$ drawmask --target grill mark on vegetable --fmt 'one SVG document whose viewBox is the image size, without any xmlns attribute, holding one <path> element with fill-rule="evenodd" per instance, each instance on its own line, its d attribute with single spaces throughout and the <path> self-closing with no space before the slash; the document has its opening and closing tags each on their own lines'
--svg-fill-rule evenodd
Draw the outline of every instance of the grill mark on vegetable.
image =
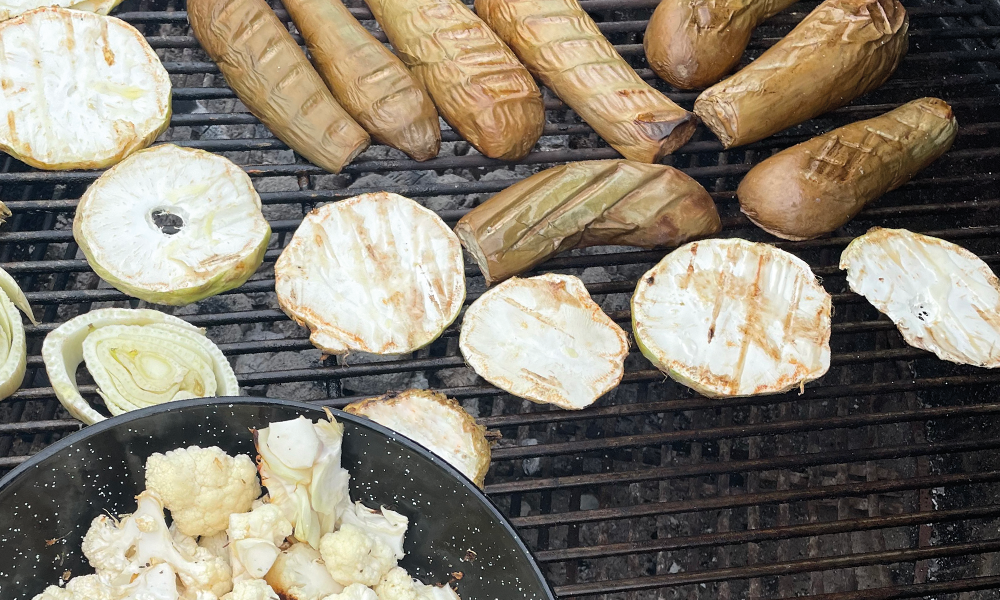
<svg viewBox="0 0 1000 600">
<path fill-rule="evenodd" d="M 740 350 L 734 374 L 730 382 L 731 393 L 738 393 L 745 368 L 747 354 L 751 343 L 756 342 L 767 354 L 773 358 L 766 336 L 762 330 L 761 316 L 760 279 L 763 267 L 770 259 L 770 254 L 759 255 L 756 273 L 751 286 L 751 293 L 749 298 L 748 307 L 742 334 Z M 780 359 L 780 352 L 777 357 Z"/>
</svg>

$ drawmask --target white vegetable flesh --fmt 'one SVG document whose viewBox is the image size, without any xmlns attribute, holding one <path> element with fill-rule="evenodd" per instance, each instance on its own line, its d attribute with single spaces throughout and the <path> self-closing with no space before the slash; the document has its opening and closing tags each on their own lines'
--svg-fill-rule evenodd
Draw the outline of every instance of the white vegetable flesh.
<svg viewBox="0 0 1000 600">
<path fill-rule="evenodd" d="M 931 351 L 943 360 L 989 368 L 1000 368 L 1000 280 L 976 254 L 950 242 L 900 229 L 875 228 L 850 243 L 841 256 L 840 268 L 846 270 L 848 284 L 894 322 L 907 343 L 915 347 Z"/>
<path fill-rule="evenodd" d="M 261 504 L 246 513 L 235 513 L 230 516 L 227 532 L 229 540 L 228 547 L 234 582 L 263 578 L 271 568 L 280 553 L 280 547 L 292 533 L 293 529 L 292 523 L 285 517 L 280 508 L 272 504 Z"/>
<path fill-rule="evenodd" d="M 344 588 L 332 578 L 318 551 L 306 543 L 295 543 L 285 551 L 281 552 L 264 579 L 278 595 L 286 600 L 321 600 L 330 595 L 340 593 Z"/>
<path fill-rule="evenodd" d="M 33 323 L 37 324 L 29 304 L 23 292 L 12 277 L 5 271 L 0 268 L 0 399 L 8 398 L 22 385 L 26 369 L 26 341 L 24 329 L 18 309 L 24 312 Z"/>
<path fill-rule="evenodd" d="M 632 300 L 633 334 L 643 354 L 670 377 L 706 396 L 745 396 L 785 392 L 824 375 L 830 364 L 831 299 L 803 260 L 768 245 L 732 239 L 696 241 L 672 252 L 641 278 Z"/>
<path fill-rule="evenodd" d="M 276 290 L 280 306 L 293 320 L 310 328 L 312 343 L 327 353 L 336 354 L 358 351 L 380 354 L 410 353 L 432 342 L 457 317 L 465 297 L 464 263 L 458 238 L 437 215 L 403 196 L 383 192 L 363 195 L 323 206 L 308 214 L 275 264 Z"/>
<path fill-rule="evenodd" d="M 135 153 L 102 175 L 81 198 L 74 221 L 74 236 L 95 272 L 121 291 L 150 302 L 175 305 L 187 304 L 238 286 L 245 282 L 261 264 L 270 236 L 270 227 L 261 212 L 261 203 L 250 179 L 243 170 L 225 158 L 203 151 L 164 144 Z M 179 224 L 178 230 L 162 229 L 155 220 L 161 215 L 171 215 Z"/>
<path fill-rule="evenodd" d="M 31 10 L 44 7 L 59 7 L 90 12 L 102 15 L 106 15 L 123 0 L 0 0 L 0 22 L 20 15 Z"/>
<path fill-rule="evenodd" d="M 0 23 L 0 69 L 5 93 L 0 96 L 0 112 L 8 116 L 0 122 L 0 148 L 32 166 L 44 169 L 103 168 L 114 164 L 133 152 L 149 145 L 169 124 L 171 87 L 168 74 L 142 35 L 130 25 L 116 18 L 60 8 L 41 8 Z"/>
<path fill-rule="evenodd" d="M 348 524 L 359 528 L 369 535 L 379 539 L 392 549 L 395 559 L 400 561 L 405 555 L 403 546 L 409 520 L 404 516 L 383 506 L 379 511 L 367 508 L 360 501 L 355 503 L 351 509 L 345 511 L 341 516 L 341 525 Z"/>
<path fill-rule="evenodd" d="M 178 318 L 155 310 L 110 308 L 93 310 L 63 323 L 46 336 L 42 349 L 42 357 L 54 392 L 71 415 L 87 424 L 93 424 L 106 418 L 83 398 L 76 383 L 76 369 L 84 360 L 109 411 L 115 415 L 142 407 L 187 398 L 240 395 L 235 374 L 222 352 L 197 328 Z"/>
<path fill-rule="evenodd" d="M 623 362 L 628 353 L 628 340 L 624 331 L 594 303 L 582 282 L 571 275 L 546 274 L 528 279 L 512 278 L 485 293 L 469 307 L 463 321 L 459 344 L 465 360 L 487 381 L 515 395 L 539 403 L 550 403 L 568 409 L 583 409 L 619 383 L 623 375 Z"/>
</svg>

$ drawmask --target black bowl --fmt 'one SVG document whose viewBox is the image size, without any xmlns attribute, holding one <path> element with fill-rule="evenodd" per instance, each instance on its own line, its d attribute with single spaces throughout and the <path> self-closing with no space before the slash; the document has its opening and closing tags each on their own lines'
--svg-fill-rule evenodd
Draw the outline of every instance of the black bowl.
<svg viewBox="0 0 1000 600">
<path fill-rule="evenodd" d="M 311 404 L 255 398 L 225 398 L 182 401 L 139 410 L 85 428 L 43 450 L 0 480 L 0 600 L 29 599 L 68 572 L 73 575 L 92 572 L 80 550 L 81 540 L 93 518 L 106 511 L 114 514 L 131 512 L 135 507 L 134 497 L 144 489 L 144 464 L 148 455 L 194 444 L 205 446 L 216 445 L 230 453 L 255 454 L 249 428 L 302 415 L 314 420 L 325 416 L 322 410 Z M 410 518 L 402 565 L 425 582 L 446 582 L 454 571 L 462 573 L 458 591 L 465 600 L 551 600 L 555 599 L 533 559 L 509 523 L 479 489 L 449 465 L 413 441 L 367 420 L 334 410 L 337 419 L 344 424 L 343 465 L 351 472 L 351 497 L 372 506 L 386 505 Z"/>
</svg>

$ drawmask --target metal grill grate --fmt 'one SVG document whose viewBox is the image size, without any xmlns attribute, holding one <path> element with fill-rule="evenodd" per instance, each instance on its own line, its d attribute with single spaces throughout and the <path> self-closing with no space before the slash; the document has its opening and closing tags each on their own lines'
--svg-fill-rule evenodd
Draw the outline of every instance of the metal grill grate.
<svg viewBox="0 0 1000 600">
<path fill-rule="evenodd" d="M 619 598 L 770 598 L 809 595 L 832 599 L 957 595 L 995 597 L 1000 584 L 1000 419 L 1000 373 L 945 364 L 905 345 L 890 322 L 848 289 L 836 262 L 847 241 L 875 225 L 905 227 L 958 242 L 979 254 L 995 269 L 1000 263 L 1000 172 L 1000 4 L 995 0 L 927 0 L 911 2 L 911 51 L 888 84 L 849 106 L 760 142 L 726 152 L 705 128 L 668 161 L 703 182 L 719 203 L 726 235 L 773 242 L 738 214 L 734 188 L 749 167 L 771 153 L 834 126 L 876 114 L 921 95 L 941 96 L 954 106 L 961 128 L 953 150 L 907 185 L 874 204 L 831 238 L 778 245 L 809 261 L 834 299 L 833 367 L 802 395 L 720 400 L 703 399 L 665 378 L 637 353 L 629 357 L 624 384 L 590 409 L 573 413 L 537 406 L 503 394 L 465 368 L 457 349 L 457 325 L 416 355 L 386 360 L 324 358 L 276 307 L 271 265 L 304 214 L 320 203 L 383 189 L 414 197 L 453 223 L 470 207 L 518 179 L 560 161 L 614 157 L 612 152 L 556 98 L 547 94 L 548 123 L 538 149 L 516 166 L 482 157 L 447 129 L 440 157 L 418 164 L 385 147 L 373 147 L 338 176 L 303 163 L 244 110 L 189 32 L 182 0 L 127 0 L 116 13 L 141 29 L 166 65 L 175 85 L 173 126 L 161 139 L 225 154 L 246 167 L 259 189 L 275 234 L 263 269 L 244 287 L 183 309 L 165 309 L 205 328 L 232 361 L 248 393 L 345 405 L 351 398 L 407 387 L 441 388 L 501 435 L 486 490 L 523 534 L 561 597 L 607 595 Z M 38 354 L 42 338 L 55 324 L 93 307 L 142 305 L 105 285 L 89 269 L 71 238 L 73 208 L 95 172 L 38 172 L 6 157 L 0 173 L 0 197 L 16 214 L 0 231 L 0 264 L 19 280 L 44 323 L 28 329 L 30 355 L 25 386 L 0 407 L 0 470 L 9 468 L 76 427 L 54 398 Z M 665 253 L 607 248 L 568 254 L 545 263 L 544 269 L 578 274 L 612 317 L 628 326 L 628 299 L 638 277 Z M 583 0 L 583 4 L 645 79 L 655 79 L 642 58 L 641 36 L 656 0 Z M 750 55 L 758 54 L 798 22 L 816 3 L 804 1 L 766 23 L 752 38 Z M 469 302 L 483 291 L 483 280 L 469 264 Z M 697 95 L 663 88 L 688 109 Z M 371 19 L 358 1 L 355 16 Z"/>
</svg>

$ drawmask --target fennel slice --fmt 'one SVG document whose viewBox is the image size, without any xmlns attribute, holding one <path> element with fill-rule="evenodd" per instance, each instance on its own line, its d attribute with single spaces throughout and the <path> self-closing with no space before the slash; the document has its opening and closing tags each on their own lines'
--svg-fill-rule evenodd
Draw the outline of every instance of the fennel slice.
<svg viewBox="0 0 1000 600">
<path fill-rule="evenodd" d="M 366 417 L 421 444 L 442 458 L 482 488 L 490 463 L 490 445 L 485 436 L 485 429 L 456 401 L 440 393 L 426 390 L 412 389 L 363 400 L 348 405 L 344 410 L 349 413 Z"/>
<path fill-rule="evenodd" d="M 624 360 L 628 353 L 628 336 L 592 299 L 581 281 L 572 275 L 546 274 L 530 278 L 513 278 L 486 292 L 468 308 L 461 328 L 459 345 L 465 359 L 482 378 L 514 395 L 539 403 L 550 403 L 566 409 L 584 409 L 619 383 L 623 375 Z"/>
<path fill-rule="evenodd" d="M 0 111 L 8 117 L 0 122 L 0 148 L 32 166 L 43 169 L 96 169 L 113 165 L 129 154 L 150 144 L 169 124 L 171 87 L 169 76 L 145 38 L 133 27 L 120 19 L 56 7 L 34 9 L 0 24 L 0 79 L 4 92 L 0 97 Z"/>
<path fill-rule="evenodd" d="M 389 192 L 366 194 L 319 207 L 306 216 L 275 264 L 275 284 L 279 305 L 294 321 L 311 329 L 310 342 L 328 354 L 345 354 L 353 350 L 384 355 L 412 352 L 434 341 L 459 315 L 465 296 L 464 260 L 458 238 L 436 214 L 409 199 Z"/>
<path fill-rule="evenodd" d="M 155 359 L 162 345 L 176 354 L 178 345 L 198 357 L 196 364 L 210 364 L 216 387 L 214 396 L 239 396 L 239 386 L 234 372 L 219 348 L 205 336 L 202 330 L 176 317 L 155 310 L 109 308 L 93 310 L 61 324 L 47 335 L 42 345 L 42 359 L 55 394 L 71 415 L 89 425 L 104 420 L 105 416 L 92 407 L 80 394 L 76 380 L 76 370 L 87 354 L 87 368 L 96 379 L 105 377 L 105 383 L 99 382 L 101 396 L 109 399 L 108 410 L 115 414 L 136 408 L 142 399 L 126 394 L 128 385 L 121 370 L 114 371 L 119 378 L 110 383 L 112 376 L 104 376 L 101 364 L 108 356 L 94 349 L 87 349 L 87 338 L 101 328 L 119 326 L 142 326 L 141 345 L 134 345 L 129 351 L 140 350 L 147 359 Z M 98 336 L 106 343 L 114 344 L 116 337 Z M 133 336 L 129 343 L 135 344 L 138 340 Z M 162 398 L 161 403 L 176 398 Z"/>
<path fill-rule="evenodd" d="M 681 383 L 708 397 L 743 396 L 782 393 L 818 378 L 828 370 L 830 361 L 831 300 L 805 262 L 790 254 L 766 244 L 731 239 L 694 242 L 673 251 L 641 278 L 632 299 L 633 334 L 642 353 L 658 368 Z"/>
<path fill-rule="evenodd" d="M 22 384 L 26 370 L 26 341 L 24 329 L 18 309 L 22 310 L 34 324 L 38 324 L 23 292 L 12 277 L 5 271 L 0 268 L 0 321 L 0 399 L 5 399 L 14 393 Z"/>
<path fill-rule="evenodd" d="M 989 266 L 973 253 L 953 243 L 902 229 L 873 228 L 850 243 L 841 255 L 840 268 L 846 270 L 849 287 L 864 297 L 893 321 L 908 344 L 932 352 L 943 360 L 989 368 L 1000 368 L 1000 282 Z"/>
<path fill-rule="evenodd" d="M 204 151 L 164 144 L 137 152 L 106 172 L 90 186 L 80 200 L 74 221 L 74 237 L 96 273 L 124 293 L 158 304 L 184 305 L 242 285 L 260 266 L 270 238 L 270 228 L 261 211 L 260 199 L 246 173 L 227 159 Z M 176 230 L 161 228 L 155 220 L 170 214 L 179 225 Z"/>
</svg>

